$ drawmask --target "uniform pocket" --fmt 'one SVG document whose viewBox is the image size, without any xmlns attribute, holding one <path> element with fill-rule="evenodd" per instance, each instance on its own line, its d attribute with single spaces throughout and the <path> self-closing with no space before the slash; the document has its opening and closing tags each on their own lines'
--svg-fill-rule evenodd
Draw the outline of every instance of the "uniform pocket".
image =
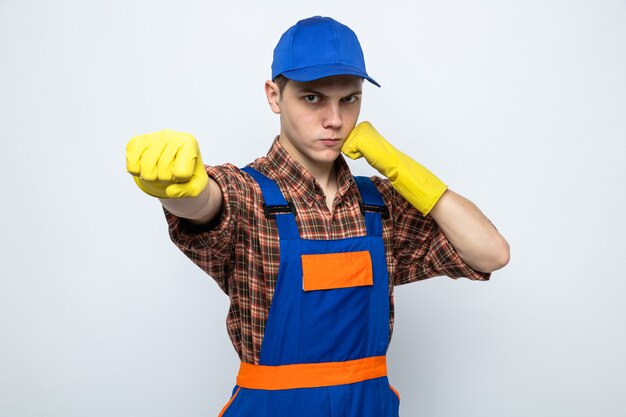
<svg viewBox="0 0 626 417">
<path fill-rule="evenodd" d="M 234 393 L 231 397 L 230 399 L 222 409 L 218 417 L 223 417 L 227 411 L 230 407 L 237 397 L 241 389 L 241 387 L 237 387 L 236 391 Z"/>
<path fill-rule="evenodd" d="M 390 384 L 389 385 L 389 386 L 391 390 L 395 395 L 397 398 L 399 402 L 400 400 L 400 395 L 398 391 Z"/>
<path fill-rule="evenodd" d="M 368 286 L 373 285 L 372 261 L 369 251 L 363 251 L 315 254 L 309 254 L 301 255 L 303 276 L 303 291 L 309 291 Z"/>
<path fill-rule="evenodd" d="M 387 377 L 384 377 L 377 380 L 380 398 L 379 399 L 380 408 L 378 410 L 377 416 L 386 417 L 399 417 L 400 400 L 400 396 L 397 390 L 390 385 Z"/>
<path fill-rule="evenodd" d="M 400 401 L 400 395 L 398 391 L 390 384 L 388 385 L 389 389 L 387 391 L 389 394 L 389 398 L 391 402 L 391 415 L 394 417 L 398 417 L 399 415 Z"/>
<path fill-rule="evenodd" d="M 230 400 L 223 408 L 218 417 L 269 417 L 266 411 L 267 407 L 267 390 L 261 390 L 242 388 L 236 385 L 234 391 Z"/>
</svg>

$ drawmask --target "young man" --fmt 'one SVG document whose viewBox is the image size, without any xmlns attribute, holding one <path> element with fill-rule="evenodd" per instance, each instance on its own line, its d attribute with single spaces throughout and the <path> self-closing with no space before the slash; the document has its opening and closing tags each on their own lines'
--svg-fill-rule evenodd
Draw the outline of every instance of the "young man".
<svg viewBox="0 0 626 417">
<path fill-rule="evenodd" d="M 282 36 L 274 52 L 271 81 L 264 83 L 270 110 L 280 115 L 280 131 L 267 154 L 241 170 L 231 164 L 205 168 L 195 139 L 187 133 L 164 131 L 134 137 L 127 146 L 127 168 L 142 191 L 159 198 L 165 210 L 172 240 L 196 264 L 214 278 L 231 301 L 227 322 L 229 335 L 241 360 L 236 389 L 220 416 L 303 416 L 398 417 L 399 398 L 387 380 L 385 355 L 393 327 L 393 286 L 441 275 L 487 281 L 491 272 L 504 266 L 509 259 L 509 245 L 474 204 L 452 191 L 428 170 L 393 147 L 367 121 L 358 125 L 364 79 L 379 86 L 367 73 L 358 37 L 346 26 L 330 18 L 316 16 L 298 22 Z M 353 159 L 363 157 L 386 178 L 353 178 L 341 152 Z"/>
</svg>

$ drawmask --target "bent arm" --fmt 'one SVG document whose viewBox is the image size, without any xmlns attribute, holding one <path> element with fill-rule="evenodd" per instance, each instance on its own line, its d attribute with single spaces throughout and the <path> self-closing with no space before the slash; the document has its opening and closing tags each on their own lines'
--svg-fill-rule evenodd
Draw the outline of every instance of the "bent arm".
<svg viewBox="0 0 626 417">
<path fill-rule="evenodd" d="M 178 217 L 184 218 L 195 224 L 205 224 L 210 222 L 221 213 L 223 202 L 223 198 L 221 190 L 217 183 L 209 177 L 208 185 L 197 197 L 177 198 L 160 198 L 161 205 L 171 213 Z"/>
<path fill-rule="evenodd" d="M 479 208 L 469 200 L 447 188 L 429 213 L 436 222 L 459 255 L 466 263 L 476 270 L 484 272 L 492 272 L 503 267 L 509 262 L 510 256 L 509 244 L 485 215 L 481 212 Z"/>
<path fill-rule="evenodd" d="M 469 266 L 478 271 L 491 272 L 505 266 L 509 260 L 509 245 L 492 224 L 472 202 L 452 191 L 438 178 L 434 174 L 411 158 L 395 148 L 377 132 L 369 122 L 362 122 L 354 128 L 344 143 L 342 150 L 349 158 L 356 159 L 363 157 L 376 169 L 389 180 L 396 191 L 425 216 L 430 214 L 459 255 Z"/>
</svg>

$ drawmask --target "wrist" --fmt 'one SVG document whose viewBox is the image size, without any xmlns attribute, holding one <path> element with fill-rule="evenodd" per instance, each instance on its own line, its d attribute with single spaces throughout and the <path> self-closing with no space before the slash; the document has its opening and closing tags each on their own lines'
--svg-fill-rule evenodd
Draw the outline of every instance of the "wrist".
<svg viewBox="0 0 626 417">
<path fill-rule="evenodd" d="M 162 206 L 175 216 L 191 220 L 195 220 L 202 219 L 209 215 L 211 207 L 209 203 L 210 199 L 210 191 L 208 185 L 197 197 L 171 198 L 158 198 L 162 205 Z"/>
</svg>

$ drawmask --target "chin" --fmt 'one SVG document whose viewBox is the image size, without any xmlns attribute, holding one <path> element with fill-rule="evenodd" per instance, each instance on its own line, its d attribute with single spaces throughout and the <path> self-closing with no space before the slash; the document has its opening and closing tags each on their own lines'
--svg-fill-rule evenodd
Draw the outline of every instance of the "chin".
<svg viewBox="0 0 626 417">
<path fill-rule="evenodd" d="M 325 151 L 319 153 L 318 155 L 320 159 L 322 159 L 327 162 L 331 162 L 338 158 L 341 153 L 341 149 L 334 150 L 330 149 L 326 149 Z"/>
<path fill-rule="evenodd" d="M 320 162 L 325 163 L 330 163 L 335 161 L 339 156 L 341 152 L 339 151 L 327 151 L 322 154 L 318 155 L 317 159 L 319 163 Z"/>
</svg>

